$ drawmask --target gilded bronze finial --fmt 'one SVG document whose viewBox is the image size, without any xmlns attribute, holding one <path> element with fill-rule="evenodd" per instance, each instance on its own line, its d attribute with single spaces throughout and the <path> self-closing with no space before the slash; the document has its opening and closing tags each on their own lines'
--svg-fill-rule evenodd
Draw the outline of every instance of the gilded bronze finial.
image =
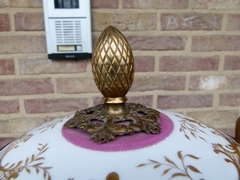
<svg viewBox="0 0 240 180">
<path fill-rule="evenodd" d="M 160 113 L 154 109 L 148 108 L 140 104 L 126 103 L 127 100 L 126 95 L 132 84 L 134 77 L 134 60 L 132 51 L 128 42 L 122 33 L 113 26 L 108 26 L 101 34 L 96 43 L 93 54 L 92 63 L 92 69 L 94 80 L 98 88 L 103 95 L 104 104 L 99 105 L 81 111 L 77 111 L 72 119 L 63 126 L 73 128 L 74 126 L 90 133 L 92 138 L 99 143 L 107 142 L 114 139 L 117 135 L 132 134 L 136 132 L 144 131 L 147 133 L 160 133 L 161 129 L 158 120 Z"/>
<path fill-rule="evenodd" d="M 127 108 L 126 110 L 124 104 L 127 100 L 126 95 L 130 88 L 132 84 L 134 77 L 134 59 L 131 48 L 129 44 L 123 34 L 113 26 L 110 26 L 104 30 L 98 39 L 93 53 L 92 64 L 92 69 L 94 80 L 98 88 L 104 97 L 103 99 L 106 106 L 103 113 L 106 115 L 117 115 L 126 114 Z"/>
</svg>

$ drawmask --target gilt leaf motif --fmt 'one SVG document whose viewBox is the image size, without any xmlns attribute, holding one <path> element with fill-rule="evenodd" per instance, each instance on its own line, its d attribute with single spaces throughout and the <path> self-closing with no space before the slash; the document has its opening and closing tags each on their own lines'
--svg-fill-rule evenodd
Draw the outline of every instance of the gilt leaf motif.
<svg viewBox="0 0 240 180">
<path fill-rule="evenodd" d="M 170 180 L 178 177 L 185 177 L 190 179 L 190 180 L 194 179 L 191 176 L 192 172 L 190 175 L 189 171 L 196 173 L 201 173 L 195 166 L 191 165 L 186 165 L 186 161 L 185 163 L 186 158 L 189 158 L 197 160 L 201 158 L 199 158 L 191 154 L 187 154 L 183 155 L 182 151 L 178 151 L 177 154 L 177 156 L 180 161 L 180 163 L 175 162 L 169 158 L 167 157 L 163 157 L 165 158 L 165 162 L 159 162 L 155 160 L 150 160 L 149 158 L 149 163 L 141 164 L 136 167 L 141 167 L 149 165 L 153 165 L 153 168 L 156 169 L 163 169 L 160 167 L 167 167 L 163 172 L 161 176 L 163 176 L 168 174 L 171 172 L 172 172 Z M 181 167 L 176 164 L 182 164 L 182 166 Z"/>
</svg>

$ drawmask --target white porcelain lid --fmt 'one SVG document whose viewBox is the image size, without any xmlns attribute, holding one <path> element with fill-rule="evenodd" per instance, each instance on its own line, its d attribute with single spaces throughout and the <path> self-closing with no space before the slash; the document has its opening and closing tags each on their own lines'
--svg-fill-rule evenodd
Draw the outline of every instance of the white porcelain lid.
<svg viewBox="0 0 240 180">
<path fill-rule="evenodd" d="M 203 179 L 207 180 L 220 179 L 224 179 L 233 180 L 240 179 L 240 145 L 233 138 L 222 132 L 184 115 L 167 111 L 161 111 L 160 120 L 163 131 L 159 134 L 146 134 L 143 132 L 127 136 L 118 136 L 115 141 L 103 144 L 98 144 L 90 138 L 90 135 L 78 129 L 69 129 L 62 126 L 74 116 L 72 115 L 56 119 L 30 131 L 11 143 L 0 152 L 0 179 L 5 180 L 11 179 L 26 180 L 40 180 L 45 179 L 50 180 L 100 180 L 111 179 L 109 175 L 112 175 L 112 179 L 130 180 L 179 179 Z"/>
</svg>

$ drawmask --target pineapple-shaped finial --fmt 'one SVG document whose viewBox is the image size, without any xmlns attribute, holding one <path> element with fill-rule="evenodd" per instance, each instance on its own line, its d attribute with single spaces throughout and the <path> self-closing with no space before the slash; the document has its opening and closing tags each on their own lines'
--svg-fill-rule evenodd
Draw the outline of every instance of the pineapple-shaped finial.
<svg viewBox="0 0 240 180">
<path fill-rule="evenodd" d="M 134 77 L 134 60 L 132 51 L 130 46 L 123 34 L 119 30 L 112 26 L 109 26 L 102 32 L 96 43 L 93 54 L 92 63 L 92 70 L 94 79 L 96 84 L 98 88 L 104 96 L 105 103 L 110 104 L 123 103 L 127 100 L 125 96 L 129 90 L 132 84 Z"/>
</svg>

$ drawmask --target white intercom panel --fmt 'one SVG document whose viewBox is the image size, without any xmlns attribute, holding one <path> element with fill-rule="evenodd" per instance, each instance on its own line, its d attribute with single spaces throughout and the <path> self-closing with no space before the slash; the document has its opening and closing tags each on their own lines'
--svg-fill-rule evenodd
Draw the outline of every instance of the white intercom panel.
<svg viewBox="0 0 240 180">
<path fill-rule="evenodd" d="M 45 26 L 47 46 L 48 55 L 49 59 L 73 59 L 92 58 L 92 42 L 91 23 L 91 19 L 90 0 L 43 0 L 44 12 Z"/>
</svg>

